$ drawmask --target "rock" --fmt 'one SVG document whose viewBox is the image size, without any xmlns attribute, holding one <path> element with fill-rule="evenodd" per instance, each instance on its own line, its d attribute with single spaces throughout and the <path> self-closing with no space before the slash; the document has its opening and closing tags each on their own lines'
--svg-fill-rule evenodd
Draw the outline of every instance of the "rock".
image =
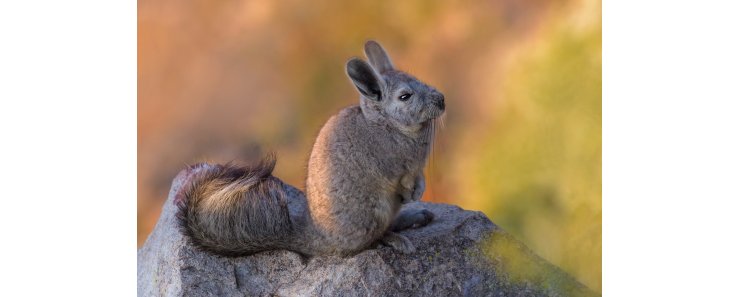
<svg viewBox="0 0 740 297">
<path fill-rule="evenodd" d="M 568 275 L 539 257 L 494 224 L 481 212 L 467 211 L 452 205 L 419 202 L 408 204 L 403 207 L 428 209 L 436 215 L 435 220 L 427 226 L 401 232 L 413 242 L 417 249 L 415 253 L 408 255 L 401 254 L 386 246 L 378 246 L 347 258 L 328 256 L 305 259 L 293 252 L 281 250 L 264 252 L 246 257 L 223 257 L 201 251 L 188 244 L 176 225 L 173 199 L 184 178 L 182 174 L 175 180 L 156 227 L 138 253 L 138 296 L 599 296 Z M 294 190 L 296 200 L 291 203 L 291 211 L 305 207 L 305 200 L 299 190 Z"/>
</svg>

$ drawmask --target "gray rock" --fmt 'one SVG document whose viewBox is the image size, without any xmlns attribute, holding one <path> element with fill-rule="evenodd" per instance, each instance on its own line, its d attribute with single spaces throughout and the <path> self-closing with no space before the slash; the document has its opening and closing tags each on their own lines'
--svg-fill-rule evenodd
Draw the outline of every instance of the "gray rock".
<svg viewBox="0 0 740 297">
<path fill-rule="evenodd" d="M 408 204 L 403 207 L 428 209 L 436 215 L 435 220 L 427 226 L 401 232 L 413 242 L 418 250 L 413 254 L 403 255 L 386 246 L 379 245 L 351 257 L 317 257 L 306 259 L 291 251 L 269 251 L 246 257 L 223 257 L 201 251 L 191 246 L 178 230 L 175 219 L 176 208 L 172 202 L 181 182 L 176 178 L 156 227 L 138 253 L 138 296 L 598 296 L 568 275 L 534 254 L 522 244 L 495 225 L 481 212 L 467 211 L 452 205 L 419 202 Z M 305 208 L 305 197 L 296 189 L 294 200 L 290 202 L 291 211 L 300 211 Z"/>
</svg>

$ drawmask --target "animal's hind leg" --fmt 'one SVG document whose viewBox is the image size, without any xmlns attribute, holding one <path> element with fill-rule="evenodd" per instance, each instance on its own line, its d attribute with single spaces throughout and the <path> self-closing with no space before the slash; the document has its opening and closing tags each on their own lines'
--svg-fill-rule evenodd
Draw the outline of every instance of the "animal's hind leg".
<svg viewBox="0 0 740 297">
<path fill-rule="evenodd" d="M 431 222 L 434 218 L 434 214 L 432 212 L 425 209 L 405 209 L 400 212 L 393 223 L 391 227 L 392 232 L 399 231 L 411 228 L 415 228 L 422 227 L 426 225 Z"/>
</svg>

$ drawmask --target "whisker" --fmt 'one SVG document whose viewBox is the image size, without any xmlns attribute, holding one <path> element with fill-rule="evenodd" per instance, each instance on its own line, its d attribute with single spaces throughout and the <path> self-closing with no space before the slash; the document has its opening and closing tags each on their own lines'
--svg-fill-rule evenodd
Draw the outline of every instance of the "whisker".
<svg viewBox="0 0 740 297">
<path fill-rule="evenodd" d="M 438 122 L 438 119 L 432 120 L 430 129 L 427 131 L 427 135 L 429 143 L 428 152 L 429 174 L 427 180 L 427 186 L 429 193 L 429 197 L 434 197 L 433 195 L 435 194 L 432 180 L 434 176 L 435 170 L 435 146 Z"/>
</svg>

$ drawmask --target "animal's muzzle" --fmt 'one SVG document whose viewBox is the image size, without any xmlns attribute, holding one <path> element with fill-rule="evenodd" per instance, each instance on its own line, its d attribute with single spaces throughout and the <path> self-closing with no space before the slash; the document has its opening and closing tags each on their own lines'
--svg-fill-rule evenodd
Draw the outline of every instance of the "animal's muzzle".
<svg viewBox="0 0 740 297">
<path fill-rule="evenodd" d="M 436 92 L 438 93 L 433 94 L 432 97 L 431 102 L 437 107 L 442 110 L 445 110 L 445 99 L 443 94 Z"/>
</svg>

